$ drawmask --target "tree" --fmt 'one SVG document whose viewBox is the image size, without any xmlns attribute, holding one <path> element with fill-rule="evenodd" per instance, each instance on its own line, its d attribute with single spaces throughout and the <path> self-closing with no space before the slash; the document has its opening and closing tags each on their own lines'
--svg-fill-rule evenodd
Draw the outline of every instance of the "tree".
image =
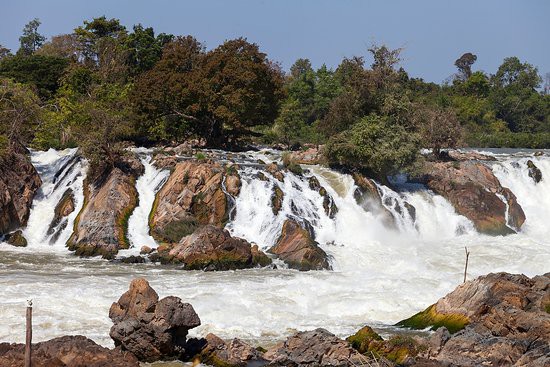
<svg viewBox="0 0 550 367">
<path fill-rule="evenodd" d="M 39 19 L 35 18 L 25 25 L 22 36 L 19 38 L 20 44 L 20 48 L 18 52 L 24 55 L 30 55 L 34 53 L 37 49 L 41 47 L 46 38 L 37 31 L 41 23 Z"/>
<path fill-rule="evenodd" d="M 469 79 L 472 74 L 471 67 L 477 60 L 477 56 L 469 52 L 468 53 L 464 53 L 461 57 L 456 60 L 454 64 L 458 70 L 458 78 L 463 81 Z"/>
<path fill-rule="evenodd" d="M 432 107 L 425 106 L 416 108 L 416 122 L 420 132 L 423 147 L 431 149 L 436 159 L 441 158 L 441 150 L 445 148 L 456 148 L 462 141 L 463 132 L 462 127 L 454 112 L 449 108 Z"/>
<path fill-rule="evenodd" d="M 164 45 L 173 40 L 173 35 L 168 35 L 163 33 L 155 37 L 154 31 L 152 27 L 145 28 L 140 24 L 133 26 L 133 32 L 129 34 L 125 44 L 129 51 L 128 57 L 133 76 L 151 69 L 155 64 L 161 58 Z"/>
<path fill-rule="evenodd" d="M 506 88 L 510 87 L 519 88 L 525 88 L 533 90 L 539 87 L 542 80 L 538 74 L 537 68 L 528 63 L 523 63 L 516 57 L 509 57 L 504 59 L 503 63 L 499 67 L 492 79 L 493 85 L 497 88 Z"/>
<path fill-rule="evenodd" d="M 41 48 L 36 51 L 36 55 L 49 56 L 77 60 L 80 58 L 79 47 L 78 41 L 76 35 L 72 34 L 61 34 L 61 35 L 52 36 L 51 40 L 43 44 Z"/>
<path fill-rule="evenodd" d="M 11 52 L 10 49 L 3 47 L 0 43 L 0 61 L 5 58 L 11 56 Z"/>
<path fill-rule="evenodd" d="M 84 26 L 79 26 L 74 30 L 79 46 L 82 61 L 88 65 L 97 66 L 101 67 L 103 65 L 109 64 L 109 60 L 103 58 L 111 56 L 116 47 L 122 43 L 127 34 L 126 29 L 117 18 L 108 19 L 104 16 L 95 18 L 90 21 L 84 21 Z"/>
<path fill-rule="evenodd" d="M 398 78 L 398 75 L 395 69 L 397 65 L 401 62 L 401 53 L 404 48 L 399 48 L 392 50 L 385 45 L 379 46 L 375 44 L 368 49 L 374 60 L 371 66 L 375 82 L 378 88 L 382 89 L 382 92 L 384 92 L 394 85 Z"/>
<path fill-rule="evenodd" d="M 343 166 L 354 169 L 358 169 L 383 182 L 387 182 L 387 176 L 398 173 L 412 166 L 417 159 L 420 147 L 418 136 L 409 132 L 402 126 L 394 122 L 391 117 L 380 116 L 375 114 L 370 114 L 359 121 L 350 129 L 331 138 L 327 144 L 325 154 L 331 164 Z"/>
</svg>

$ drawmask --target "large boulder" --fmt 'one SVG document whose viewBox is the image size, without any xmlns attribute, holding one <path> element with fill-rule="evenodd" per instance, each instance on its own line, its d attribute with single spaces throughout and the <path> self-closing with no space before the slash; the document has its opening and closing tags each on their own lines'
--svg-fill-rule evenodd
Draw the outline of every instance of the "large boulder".
<svg viewBox="0 0 550 367">
<path fill-rule="evenodd" d="M 108 315 L 114 323 L 110 331 L 110 335 L 116 346 L 135 355 L 141 361 L 153 362 L 161 359 L 176 358 L 181 356 L 185 353 L 186 339 L 189 330 L 200 325 L 200 319 L 190 304 L 182 302 L 180 298 L 172 296 L 166 297 L 160 300 L 157 294 L 143 277 L 133 280 L 128 291 L 121 296 L 118 302 L 112 304 Z"/>
<path fill-rule="evenodd" d="M 224 191 L 224 184 L 230 195 L 237 196 L 240 189 L 240 181 L 237 170 L 224 167 L 217 163 L 210 161 L 187 160 L 176 165 L 171 175 L 156 196 L 149 222 L 152 236 L 159 242 L 177 243 L 184 237 L 194 232 L 198 227 L 209 224 L 222 228 L 229 219 L 230 203 Z"/>
<path fill-rule="evenodd" d="M 28 243 L 21 230 L 18 230 L 14 232 L 6 235 L 5 234 L 4 240 L 10 245 L 17 247 L 26 247 Z"/>
<path fill-rule="evenodd" d="M 326 213 L 330 218 L 334 218 L 337 213 L 338 213 L 338 209 L 333 199 L 324 187 L 320 183 L 316 176 L 312 176 L 308 178 L 309 187 L 313 190 L 318 192 L 323 198 L 323 207 Z"/>
<path fill-rule="evenodd" d="M 292 268 L 303 271 L 314 270 L 331 269 L 327 254 L 322 250 L 309 232 L 292 219 L 287 219 L 283 225 L 281 234 L 277 242 L 268 252 L 275 254 Z"/>
<path fill-rule="evenodd" d="M 267 362 L 262 358 L 262 353 L 248 344 L 241 340 L 236 338 L 226 342 L 214 334 L 210 333 L 205 338 L 196 340 L 192 343 L 199 347 L 195 355 L 189 356 L 193 361 L 202 363 L 209 366 L 218 367 L 239 367 L 262 366 Z"/>
<path fill-rule="evenodd" d="M 139 367 L 139 362 L 133 354 L 116 349 L 108 349 L 97 344 L 93 341 L 83 336 L 65 336 L 38 343 L 32 345 L 32 367 L 39 367 Z M 25 344 L 16 344 L 0 343 L 0 366 L 10 367 L 20 366 L 24 366 L 24 356 Z"/>
<path fill-rule="evenodd" d="M 496 273 L 481 277 L 458 286 L 455 290 L 424 311 L 398 324 L 421 329 L 428 327 L 445 328 L 442 333 L 434 336 L 430 344 L 435 346 L 429 352 L 430 358 L 446 365 L 475 366 L 481 365 L 508 366 L 550 366 L 550 273 L 530 278 L 523 275 Z M 448 329 L 453 335 L 446 334 Z"/>
<path fill-rule="evenodd" d="M 349 343 L 340 339 L 325 329 L 319 328 L 312 331 L 300 332 L 279 343 L 267 350 L 263 357 L 269 362 L 268 366 L 321 367 L 336 367 L 369 365 L 370 360 L 363 356 L 349 345 Z"/>
<path fill-rule="evenodd" d="M 228 270 L 248 268 L 267 265 L 271 263 L 271 259 L 258 249 L 256 245 L 253 246 L 245 240 L 240 238 L 232 237 L 227 230 L 216 227 L 212 225 L 207 225 L 198 229 L 192 234 L 183 238 L 177 245 L 169 245 L 160 247 L 158 255 L 163 262 L 170 263 L 179 263 L 184 264 L 185 269 L 192 270 Z"/>
<path fill-rule="evenodd" d="M 61 233 L 67 225 L 67 216 L 71 214 L 75 209 L 75 200 L 73 190 L 69 187 L 63 194 L 61 198 L 54 209 L 54 217 L 50 223 L 47 234 L 53 235 L 50 240 L 50 243 L 55 243 Z"/>
<path fill-rule="evenodd" d="M 40 177 L 31 162 L 28 156 L 28 152 L 22 145 L 14 144 L 9 152 L 4 155 L 0 156 L 0 236 L 15 230 L 26 225 L 34 196 L 42 184 Z"/>
<path fill-rule="evenodd" d="M 137 177 L 143 173 L 143 166 L 136 157 L 127 158 L 128 164 L 123 168 L 115 167 L 110 172 L 91 183 L 86 180 L 84 186 L 84 204 L 74 223 L 74 230 L 67 243 L 68 248 L 80 256 L 96 256 L 100 255 L 106 258 L 111 258 L 118 253 L 118 249 L 124 249 L 130 247 L 126 235 L 128 219 L 138 203 L 138 196 L 135 184 Z"/>
<path fill-rule="evenodd" d="M 515 196 L 509 189 L 502 186 L 489 167 L 481 163 L 473 161 L 463 161 L 459 162 L 425 162 L 425 174 L 422 179 L 429 189 L 449 200 L 458 213 L 466 217 L 472 221 L 479 232 L 492 235 L 500 235 L 512 233 L 520 229 L 525 220 L 525 215 Z"/>
<path fill-rule="evenodd" d="M 324 146 L 308 146 L 306 150 L 293 151 L 289 152 L 289 159 L 297 164 L 313 165 L 318 164 L 324 163 L 325 159 L 324 160 L 323 150 Z"/>
</svg>

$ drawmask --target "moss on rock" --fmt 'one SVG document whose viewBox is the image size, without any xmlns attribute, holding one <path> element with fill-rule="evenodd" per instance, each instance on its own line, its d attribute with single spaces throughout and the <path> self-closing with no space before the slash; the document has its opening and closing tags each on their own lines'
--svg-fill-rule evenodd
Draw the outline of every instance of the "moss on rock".
<svg viewBox="0 0 550 367">
<path fill-rule="evenodd" d="M 430 306 L 425 310 L 416 314 L 409 318 L 401 321 L 396 324 L 396 326 L 407 327 L 413 329 L 425 329 L 429 327 L 432 330 L 436 330 L 441 327 L 446 327 L 450 333 L 454 333 L 464 328 L 471 321 L 466 316 L 459 314 L 446 314 L 438 313 L 435 304 Z"/>
</svg>

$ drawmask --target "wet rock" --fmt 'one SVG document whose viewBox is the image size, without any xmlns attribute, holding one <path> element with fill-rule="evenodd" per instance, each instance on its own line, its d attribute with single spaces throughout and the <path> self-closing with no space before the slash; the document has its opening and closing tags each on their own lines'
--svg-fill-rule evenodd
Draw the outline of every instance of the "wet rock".
<svg viewBox="0 0 550 367">
<path fill-rule="evenodd" d="M 108 174 L 93 183 L 85 182 L 84 193 L 85 197 L 83 207 L 75 220 L 74 231 L 67 243 L 68 248 L 80 256 L 96 256 L 100 255 L 106 258 L 112 258 L 117 254 L 119 249 L 125 249 L 129 247 L 129 243 L 126 237 L 127 221 L 129 217 L 138 203 L 138 195 L 135 186 L 135 182 L 138 176 L 143 173 L 143 167 L 137 158 L 133 157 L 132 159 L 128 159 L 125 170 L 118 167 L 113 168 Z"/>
<path fill-rule="evenodd" d="M 134 264 L 145 263 L 146 261 L 144 257 L 140 256 L 131 255 L 131 256 L 124 257 L 117 259 L 114 260 L 115 262 L 127 264 Z"/>
<path fill-rule="evenodd" d="M 28 150 L 19 144 L 14 144 L 10 152 L 0 158 L 0 236 L 15 230 L 26 225 L 29 216 L 32 203 L 35 194 L 41 186 L 42 182 L 28 155 Z"/>
<path fill-rule="evenodd" d="M 189 330 L 200 325 L 200 319 L 190 304 L 182 302 L 180 298 L 171 296 L 163 298 L 159 301 L 157 293 L 150 287 L 148 282 L 142 278 L 132 280 L 128 291 L 121 296 L 118 302 L 112 304 L 108 315 L 114 323 L 110 335 L 116 346 L 135 355 L 139 360 L 151 362 L 163 359 L 177 358 L 185 353 L 186 339 Z"/>
<path fill-rule="evenodd" d="M 448 157 L 453 160 L 460 161 L 467 161 L 471 160 L 478 161 L 495 161 L 497 160 L 494 156 L 486 155 L 478 152 L 472 151 L 468 152 L 464 152 L 453 150 L 451 150 L 447 152 Z"/>
<path fill-rule="evenodd" d="M 278 165 L 274 162 L 272 162 L 266 166 L 266 171 L 269 173 L 279 181 L 282 182 L 284 181 L 284 175 L 282 171 L 280 169 Z"/>
<path fill-rule="evenodd" d="M 289 152 L 289 158 L 297 164 L 313 165 L 318 164 L 324 163 L 324 157 L 322 152 L 323 146 L 317 147 L 309 147 L 305 150 L 302 150 Z"/>
<path fill-rule="evenodd" d="M 371 361 L 355 350 L 345 341 L 340 339 L 331 333 L 324 329 L 319 328 L 312 331 L 300 332 L 290 337 L 285 341 L 278 344 L 271 348 L 264 354 L 264 358 L 269 361 L 268 366 L 325 367 L 332 366 L 361 366 Z"/>
<path fill-rule="evenodd" d="M 282 207 L 284 197 L 284 193 L 283 192 L 279 186 L 275 184 L 273 187 L 273 192 L 271 198 L 271 208 L 274 215 L 278 215 Z"/>
<path fill-rule="evenodd" d="M 156 250 L 147 246 L 142 246 L 140 250 L 140 254 L 145 255 L 147 255 L 152 253 Z"/>
<path fill-rule="evenodd" d="M 391 212 L 383 205 L 381 197 L 377 187 L 373 180 L 368 178 L 363 175 L 355 172 L 352 176 L 357 186 L 357 188 L 354 193 L 354 197 L 357 203 L 366 210 L 380 216 L 382 221 L 386 227 L 394 229 L 396 228 L 395 218 Z"/>
<path fill-rule="evenodd" d="M 74 194 L 72 189 L 68 188 L 63 194 L 60 200 L 54 209 L 54 217 L 51 222 L 48 229 L 47 233 L 51 235 L 55 232 L 56 227 L 58 227 L 62 220 L 65 218 L 75 210 L 75 203 Z"/>
<path fill-rule="evenodd" d="M 159 254 L 165 263 L 179 263 L 184 264 L 186 270 L 229 270 L 255 267 L 259 265 L 264 266 L 272 261 L 256 247 L 254 248 L 245 240 L 240 238 L 232 237 L 228 231 L 211 225 L 207 225 L 198 229 L 191 235 L 184 237 L 179 244 L 163 248 L 159 248 Z"/>
<path fill-rule="evenodd" d="M 32 345 L 32 367 L 39 367 L 139 367 L 139 362 L 133 354 L 116 349 L 108 349 L 97 344 L 93 341 L 83 336 L 65 336 L 38 343 Z M 24 365 L 24 344 L 16 344 L 0 343 L 0 366 L 12 367 Z"/>
<path fill-rule="evenodd" d="M 23 235 L 22 230 L 18 230 L 14 232 L 6 235 L 5 238 L 6 243 L 13 246 L 18 247 L 26 247 L 27 245 L 27 241 Z"/>
<path fill-rule="evenodd" d="M 314 241 L 310 233 L 299 225 L 296 221 L 288 219 L 283 225 L 281 235 L 275 245 L 268 251 L 275 254 L 292 268 L 303 271 L 314 270 L 331 269 L 328 259 L 328 255 L 319 247 L 318 243 Z"/>
<path fill-rule="evenodd" d="M 550 362 L 550 300 L 550 273 L 530 278 L 523 275 L 496 273 L 481 277 L 458 286 L 455 290 L 424 311 L 400 323 L 417 328 L 433 327 L 437 328 L 444 327 L 454 334 L 449 336 L 444 333 L 435 341 L 430 341 L 431 347 L 428 354 L 435 360 L 447 365 L 472 366 L 486 365 L 545 366 Z"/>
<path fill-rule="evenodd" d="M 532 160 L 528 160 L 527 163 L 529 177 L 533 179 L 535 183 L 539 183 L 542 179 L 542 173 L 538 167 L 536 166 Z"/>
<path fill-rule="evenodd" d="M 326 213 L 330 218 L 334 218 L 338 211 L 338 209 L 333 199 L 324 187 L 321 186 L 318 180 L 315 176 L 308 177 L 309 186 L 312 190 L 317 191 L 323 198 L 323 207 Z"/>
<path fill-rule="evenodd" d="M 542 151 L 538 151 L 534 153 L 534 156 L 537 157 L 543 156 L 546 154 Z"/>
<path fill-rule="evenodd" d="M 257 174 L 257 178 L 262 181 L 269 181 L 269 180 L 266 175 L 262 172 L 258 172 Z"/>
<path fill-rule="evenodd" d="M 457 212 L 471 220 L 479 232 L 492 235 L 500 235 L 512 233 L 520 229 L 525 220 L 525 215 L 515 196 L 508 188 L 504 188 L 488 167 L 481 163 L 470 161 L 462 162 L 427 162 L 424 169 L 426 173 L 422 179 L 428 188 L 449 200 Z M 509 224 L 505 218 L 508 204 L 508 210 Z M 502 201 L 506 200 L 507 205 Z"/>
<path fill-rule="evenodd" d="M 198 227 L 209 224 L 222 227 L 229 218 L 230 205 L 222 186 L 225 176 L 229 179 L 227 189 L 236 194 L 240 185 L 240 180 L 235 174 L 227 175 L 226 169 L 219 164 L 209 161 L 188 160 L 177 164 L 172 174 L 157 195 L 154 203 L 150 220 L 151 235 L 159 242 L 177 243 L 184 237 L 194 232 Z"/>
<path fill-rule="evenodd" d="M 192 359 L 206 365 L 216 367 L 244 367 L 265 365 L 266 361 L 262 358 L 262 354 L 248 344 L 239 339 L 234 339 L 228 342 L 225 341 L 210 332 L 203 340 L 203 346 L 201 351 Z"/>
</svg>

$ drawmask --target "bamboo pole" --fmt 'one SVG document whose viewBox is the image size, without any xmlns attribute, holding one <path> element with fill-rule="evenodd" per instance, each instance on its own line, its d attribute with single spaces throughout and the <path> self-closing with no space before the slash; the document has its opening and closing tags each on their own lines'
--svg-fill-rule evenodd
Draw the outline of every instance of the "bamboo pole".
<svg viewBox="0 0 550 367">
<path fill-rule="evenodd" d="M 31 367 L 31 354 L 32 332 L 32 300 L 27 300 L 26 317 L 26 333 L 25 356 L 25 367 Z"/>
<path fill-rule="evenodd" d="M 467 282 L 466 281 L 467 273 L 468 262 L 470 253 L 467 249 L 467 247 L 465 247 L 466 258 L 465 265 L 464 274 L 464 278 L 463 283 Z"/>
</svg>

